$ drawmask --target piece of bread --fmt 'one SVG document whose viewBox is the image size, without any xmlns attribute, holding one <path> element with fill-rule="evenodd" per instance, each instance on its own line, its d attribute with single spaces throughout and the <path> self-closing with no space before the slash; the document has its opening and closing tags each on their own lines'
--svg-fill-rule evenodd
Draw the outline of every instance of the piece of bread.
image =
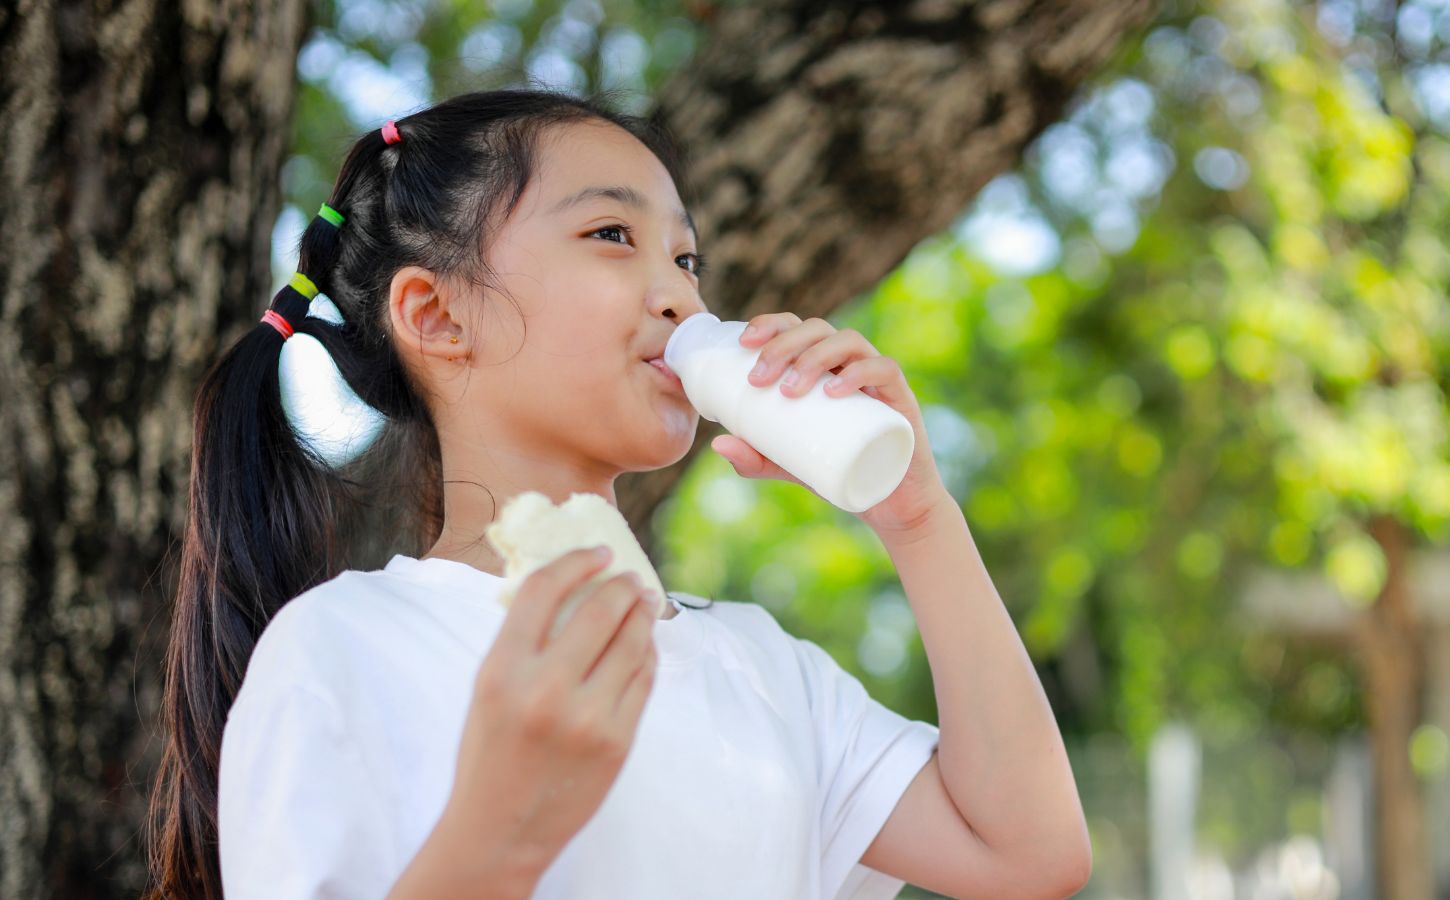
<svg viewBox="0 0 1450 900">
<path fill-rule="evenodd" d="M 505 581 L 499 600 L 508 607 L 524 578 L 540 567 L 575 549 L 607 544 L 613 551 L 609 564 L 566 598 L 550 633 L 551 639 L 583 599 L 593 592 L 595 586 L 623 572 L 636 572 L 646 588 L 655 590 L 659 599 L 654 617 L 659 618 L 665 610 L 665 590 L 656 572 L 625 519 L 618 509 L 598 494 L 574 492 L 557 507 L 544 493 L 527 490 L 506 502 L 497 518 L 485 530 L 485 537 L 505 561 Z"/>
</svg>

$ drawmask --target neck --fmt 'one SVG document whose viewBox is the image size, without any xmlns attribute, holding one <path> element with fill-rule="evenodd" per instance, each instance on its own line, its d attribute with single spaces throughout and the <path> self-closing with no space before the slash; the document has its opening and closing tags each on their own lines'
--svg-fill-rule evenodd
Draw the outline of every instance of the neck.
<svg viewBox="0 0 1450 900">
<path fill-rule="evenodd" d="M 500 577 L 505 577 L 505 561 L 491 548 L 486 539 L 464 541 L 451 534 L 446 525 L 438 541 L 419 559 L 438 558 L 447 559 L 467 564 L 481 571 Z"/>
<path fill-rule="evenodd" d="M 487 539 L 461 536 L 449 528 L 446 522 L 437 542 L 419 559 L 440 558 L 461 562 L 500 578 L 505 577 L 505 561 L 492 548 Z M 680 612 L 667 598 L 660 619 L 671 619 Z"/>
</svg>

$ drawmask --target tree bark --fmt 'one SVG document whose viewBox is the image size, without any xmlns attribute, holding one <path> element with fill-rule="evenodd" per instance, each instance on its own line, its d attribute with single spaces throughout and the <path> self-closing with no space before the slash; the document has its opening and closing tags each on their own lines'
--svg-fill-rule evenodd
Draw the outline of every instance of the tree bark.
<svg viewBox="0 0 1450 900">
<path fill-rule="evenodd" d="M 709 7 L 710 36 L 692 62 L 661 90 L 656 115 L 690 152 L 695 216 L 712 269 L 703 291 L 711 311 L 727 321 L 788 309 L 802 318 L 824 317 L 871 287 L 900 263 L 917 243 L 950 225 L 984 184 L 1016 164 L 1026 144 L 1059 116 L 1077 87 L 1104 64 L 1124 36 L 1147 21 L 1154 5 L 1150 0 L 1104 3 L 1087 0 L 918 0 L 910 3 L 842 4 L 775 0 Z M 651 519 L 680 476 L 721 428 L 702 418 L 694 446 L 675 466 L 620 477 L 616 491 L 620 507 L 653 557 Z"/>
<path fill-rule="evenodd" d="M 1389 900 L 1430 900 L 1433 893 L 1432 870 L 1421 789 L 1410 759 L 1410 740 L 1421 719 L 1425 689 L 1424 624 L 1416 613 L 1407 564 L 1408 539 L 1404 525 L 1388 515 L 1374 516 L 1367 529 L 1383 550 L 1387 563 L 1387 577 L 1378 599 L 1359 622 L 1357 639 L 1371 741 L 1374 783 L 1376 896 Z"/>
<path fill-rule="evenodd" d="M 268 292 L 270 239 L 295 92 L 295 59 L 306 19 L 302 0 L 171 4 L 142 0 L 121 4 L 22 0 L 18 8 L 0 8 L 5 145 L 0 327 L 0 433 L 8 443 L 0 476 L 0 897 L 133 897 L 145 883 L 140 824 L 161 744 L 155 725 L 174 573 L 168 563 L 183 530 L 193 391 L 207 364 L 262 312 Z M 1150 12 L 1151 2 L 917 0 L 909 4 L 835 4 L 801 1 L 695 7 L 709 27 L 701 54 L 662 93 L 657 114 L 693 152 L 702 238 L 717 271 L 706 298 L 724 319 L 789 308 L 803 318 L 824 316 L 886 275 L 916 243 L 947 226 L 983 184 L 1015 163 L 1026 143 L 1059 114 L 1074 90 Z M 691 456 L 664 471 L 625 476 L 620 503 L 642 537 L 653 511 L 712 432 L 704 428 Z"/>
<path fill-rule="evenodd" d="M 145 881 L 140 828 L 161 741 L 154 730 L 173 576 L 163 563 L 183 532 L 193 392 L 208 361 L 264 308 L 270 284 L 270 235 L 279 207 L 278 177 L 289 139 L 298 49 L 304 24 L 302 1 L 174 3 L 143 0 L 122 3 L 26 0 L 0 11 L 0 92 L 5 124 L 0 330 L 0 542 L 0 898 L 135 896 Z"/>
</svg>

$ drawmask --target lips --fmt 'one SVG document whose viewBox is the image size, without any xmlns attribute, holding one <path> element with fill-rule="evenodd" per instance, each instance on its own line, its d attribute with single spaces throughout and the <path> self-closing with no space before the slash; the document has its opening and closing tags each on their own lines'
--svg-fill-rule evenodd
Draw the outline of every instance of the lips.
<svg viewBox="0 0 1450 900">
<path fill-rule="evenodd" d="M 644 361 L 654 368 L 667 378 L 677 385 L 683 386 L 677 374 L 672 371 L 666 364 L 662 358 L 657 358 Z"/>
</svg>

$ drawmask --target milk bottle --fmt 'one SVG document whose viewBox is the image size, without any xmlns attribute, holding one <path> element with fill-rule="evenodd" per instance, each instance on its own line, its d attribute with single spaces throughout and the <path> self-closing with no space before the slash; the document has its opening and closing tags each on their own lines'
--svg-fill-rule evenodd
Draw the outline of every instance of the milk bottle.
<svg viewBox="0 0 1450 900">
<path fill-rule="evenodd" d="M 761 348 L 745 348 L 738 342 L 747 322 L 721 320 L 713 314 L 702 312 L 687 317 L 674 331 L 664 351 L 664 362 L 680 379 L 687 397 L 701 417 L 719 423 L 834 505 L 853 514 L 864 511 L 888 497 L 902 481 L 914 450 L 914 431 L 908 419 L 887 404 L 858 390 L 845 396 L 826 395 L 822 378 L 798 398 L 780 394 L 779 380 L 760 388 L 747 379 Z"/>
</svg>

